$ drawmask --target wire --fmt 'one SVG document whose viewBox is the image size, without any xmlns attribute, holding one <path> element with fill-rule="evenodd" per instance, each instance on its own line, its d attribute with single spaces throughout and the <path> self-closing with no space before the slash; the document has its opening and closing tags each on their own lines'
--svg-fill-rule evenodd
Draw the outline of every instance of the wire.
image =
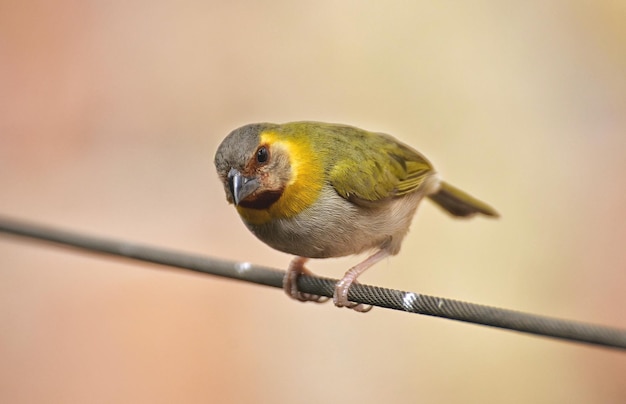
<svg viewBox="0 0 626 404">
<path fill-rule="evenodd" d="M 349 301 L 391 309 L 461 321 L 517 331 L 526 333 L 626 350 L 626 330 L 526 313 L 415 293 L 389 289 L 361 284 L 354 284 L 349 291 Z M 55 243 L 62 246 L 154 263 L 278 288 L 282 288 L 284 271 L 243 262 L 235 262 L 99 237 L 95 237 L 77 233 L 23 222 L 0 217 L 0 233 Z M 299 291 L 316 295 L 332 297 L 335 284 L 338 280 L 326 278 L 302 275 L 298 280 Z"/>
</svg>

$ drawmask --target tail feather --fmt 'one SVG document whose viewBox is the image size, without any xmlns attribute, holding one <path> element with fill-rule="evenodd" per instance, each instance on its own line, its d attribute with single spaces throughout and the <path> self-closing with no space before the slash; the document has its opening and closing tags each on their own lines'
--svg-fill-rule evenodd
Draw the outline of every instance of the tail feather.
<svg viewBox="0 0 626 404">
<path fill-rule="evenodd" d="M 432 201 L 451 214 L 455 216 L 464 217 L 470 217 L 478 213 L 491 217 L 499 217 L 499 214 L 491 207 L 487 204 L 475 198 L 455 187 L 441 180 L 439 192 L 428 196 Z"/>
</svg>

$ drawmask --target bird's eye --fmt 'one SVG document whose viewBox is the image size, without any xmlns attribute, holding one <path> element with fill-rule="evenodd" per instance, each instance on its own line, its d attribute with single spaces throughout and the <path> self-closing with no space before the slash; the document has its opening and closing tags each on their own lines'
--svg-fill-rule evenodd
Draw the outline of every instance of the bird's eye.
<svg viewBox="0 0 626 404">
<path fill-rule="evenodd" d="M 256 155 L 256 159 L 258 163 L 263 163 L 267 161 L 269 156 L 269 154 L 267 149 L 265 146 L 258 148 Z"/>
</svg>

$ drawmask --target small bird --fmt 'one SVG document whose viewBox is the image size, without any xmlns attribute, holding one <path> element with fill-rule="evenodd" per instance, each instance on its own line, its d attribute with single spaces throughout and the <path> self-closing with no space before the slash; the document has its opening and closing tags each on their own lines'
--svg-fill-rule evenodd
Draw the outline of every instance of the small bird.
<svg viewBox="0 0 626 404">
<path fill-rule="evenodd" d="M 386 134 L 371 132 L 347 125 L 305 121 L 281 124 L 265 123 L 249 124 L 234 130 L 222 141 L 213 160 L 224 187 L 227 201 L 234 204 L 245 225 L 263 242 L 276 249 L 296 256 L 290 264 L 283 283 L 286 294 L 297 300 L 321 302 L 327 298 L 299 292 L 296 279 L 302 274 L 310 274 L 304 264 L 311 258 L 326 258 L 373 252 L 368 258 L 348 270 L 335 287 L 333 299 L 335 305 L 365 312 L 372 307 L 348 301 L 349 288 L 365 270 L 386 257 L 397 254 L 419 203 L 426 196 L 453 216 L 468 217 L 478 214 L 497 218 L 497 212 L 490 206 L 441 180 L 428 160 L 417 151 Z"/>
</svg>

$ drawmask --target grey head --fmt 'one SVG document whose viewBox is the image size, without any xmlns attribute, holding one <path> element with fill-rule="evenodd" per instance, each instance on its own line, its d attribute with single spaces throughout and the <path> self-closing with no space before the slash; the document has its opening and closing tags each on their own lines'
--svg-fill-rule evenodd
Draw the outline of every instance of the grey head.
<svg viewBox="0 0 626 404">
<path fill-rule="evenodd" d="M 277 186 L 277 181 L 273 181 L 272 171 L 276 162 L 269 160 L 273 156 L 268 145 L 261 145 L 261 133 L 269 129 L 279 128 L 279 125 L 267 123 L 256 123 L 243 126 L 234 130 L 222 141 L 215 155 L 214 162 L 219 176 L 224 186 L 227 199 L 230 203 L 258 209 L 266 208 L 278 199 L 282 193 L 282 187 Z"/>
</svg>

